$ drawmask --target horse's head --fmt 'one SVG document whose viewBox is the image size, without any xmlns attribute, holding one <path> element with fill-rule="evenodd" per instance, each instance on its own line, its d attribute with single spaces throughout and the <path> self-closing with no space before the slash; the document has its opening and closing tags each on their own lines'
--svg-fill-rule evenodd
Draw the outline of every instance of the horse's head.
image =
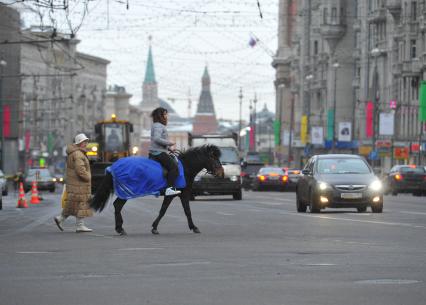
<svg viewBox="0 0 426 305">
<path fill-rule="evenodd" d="M 205 150 L 207 158 L 207 162 L 205 166 L 206 170 L 211 174 L 217 177 L 224 178 L 224 170 L 220 161 L 221 152 L 219 148 L 215 145 L 212 145 L 208 144 L 203 147 Z"/>
</svg>

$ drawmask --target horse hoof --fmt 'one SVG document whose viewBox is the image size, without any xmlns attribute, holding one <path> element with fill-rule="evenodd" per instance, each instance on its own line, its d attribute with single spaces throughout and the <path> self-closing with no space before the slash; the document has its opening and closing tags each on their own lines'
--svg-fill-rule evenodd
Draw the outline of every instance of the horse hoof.
<svg viewBox="0 0 426 305">
<path fill-rule="evenodd" d="M 123 236 L 127 235 L 127 232 L 123 229 L 117 229 L 116 232 L 117 232 L 119 236 Z"/>
<path fill-rule="evenodd" d="M 199 229 L 196 227 L 192 229 L 194 233 L 201 233 Z"/>
<path fill-rule="evenodd" d="M 158 230 L 154 228 L 151 230 L 152 234 L 157 235 L 159 234 Z"/>
</svg>

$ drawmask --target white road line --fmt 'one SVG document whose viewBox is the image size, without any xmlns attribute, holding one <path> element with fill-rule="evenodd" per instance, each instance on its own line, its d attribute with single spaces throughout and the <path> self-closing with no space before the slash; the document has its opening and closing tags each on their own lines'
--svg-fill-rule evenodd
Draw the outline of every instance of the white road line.
<svg viewBox="0 0 426 305">
<path fill-rule="evenodd" d="M 222 212 L 216 212 L 217 214 L 227 216 L 233 216 L 234 214 Z"/>
<path fill-rule="evenodd" d="M 398 211 L 396 212 L 404 214 L 417 215 L 426 215 L 426 212 L 416 212 L 402 211 Z"/>
<path fill-rule="evenodd" d="M 146 247 L 144 248 L 126 248 L 116 249 L 119 251 L 132 251 L 149 250 L 162 250 L 165 248 L 151 247 Z"/>
<path fill-rule="evenodd" d="M 400 226 L 404 227 L 415 228 L 426 229 L 426 226 L 420 225 L 414 225 L 406 223 L 394 222 L 376 221 L 370 220 L 348 219 L 350 218 L 340 218 L 328 216 L 321 215 L 301 214 L 303 213 L 290 212 L 278 211 L 278 213 L 285 215 L 290 215 L 294 216 L 295 215 L 303 217 L 322 218 L 320 219 L 336 220 L 341 221 L 358 222 L 362 223 L 379 224 L 393 226 Z"/>
<path fill-rule="evenodd" d="M 276 202 L 269 202 L 271 201 L 267 202 L 257 201 L 254 203 L 260 204 L 273 206 L 277 206 L 284 205 L 284 203 Z"/>
<path fill-rule="evenodd" d="M 205 261 L 203 262 L 180 262 L 160 263 L 156 263 L 144 265 L 144 267 L 155 267 L 162 266 L 166 267 L 173 266 L 178 266 L 178 267 L 182 266 L 201 265 L 207 265 L 211 263 L 210 261 Z"/>
<path fill-rule="evenodd" d="M 15 253 L 20 254 L 48 254 L 53 253 L 55 252 L 39 251 L 20 251 Z"/>
</svg>

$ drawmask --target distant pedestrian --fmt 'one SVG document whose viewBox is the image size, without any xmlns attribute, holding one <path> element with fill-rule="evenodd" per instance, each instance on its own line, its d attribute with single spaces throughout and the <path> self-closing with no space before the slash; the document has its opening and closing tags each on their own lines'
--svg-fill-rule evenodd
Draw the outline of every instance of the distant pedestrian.
<svg viewBox="0 0 426 305">
<path fill-rule="evenodd" d="M 24 182 L 24 177 L 22 172 L 21 170 L 17 172 L 13 178 L 14 178 L 14 187 L 16 193 L 19 189 L 19 184 Z"/>
<path fill-rule="evenodd" d="M 89 140 L 85 134 L 81 133 L 76 136 L 73 144 L 68 145 L 67 150 L 66 177 L 66 190 L 67 194 L 64 207 L 62 211 L 61 215 L 55 217 L 54 220 L 60 230 L 63 231 L 63 223 L 68 216 L 76 216 L 76 232 L 89 232 L 93 231 L 84 225 L 83 218 L 92 216 L 93 212 L 90 207 L 91 189 L 91 174 L 89 162 L 86 153 L 86 147 Z"/>
</svg>

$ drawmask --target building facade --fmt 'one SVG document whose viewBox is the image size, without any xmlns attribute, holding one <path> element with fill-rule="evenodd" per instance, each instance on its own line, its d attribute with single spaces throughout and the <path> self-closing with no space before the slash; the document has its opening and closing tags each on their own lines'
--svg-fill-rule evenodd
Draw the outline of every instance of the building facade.
<svg viewBox="0 0 426 305">
<path fill-rule="evenodd" d="M 280 130 L 280 140 L 276 150 L 281 162 L 291 162 L 300 166 L 306 158 L 315 153 L 338 152 L 349 152 L 365 155 L 374 166 L 387 169 L 394 163 L 422 162 L 422 145 L 425 140 L 421 139 L 424 127 L 418 120 L 418 95 L 420 81 L 424 78 L 426 51 L 426 9 L 424 1 L 384 0 L 353 1 L 339 0 L 307 0 L 303 1 L 281 0 L 279 10 L 278 49 L 273 65 L 276 70 L 277 113 L 276 120 Z"/>
</svg>

